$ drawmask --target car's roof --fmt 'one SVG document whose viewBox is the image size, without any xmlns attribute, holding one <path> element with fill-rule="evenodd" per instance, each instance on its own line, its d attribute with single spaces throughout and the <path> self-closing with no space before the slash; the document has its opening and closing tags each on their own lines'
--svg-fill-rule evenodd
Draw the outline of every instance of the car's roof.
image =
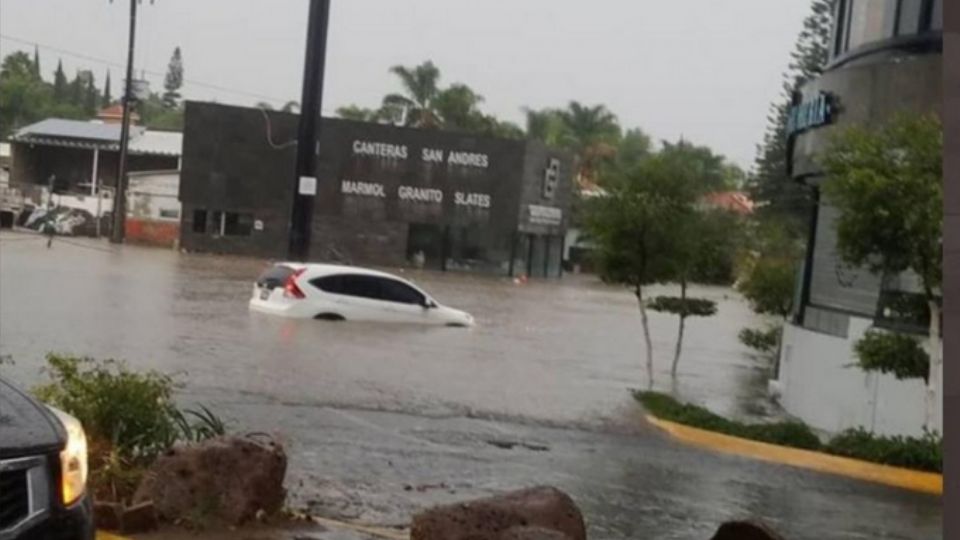
<svg viewBox="0 0 960 540">
<path fill-rule="evenodd" d="M 287 266 L 296 270 L 305 269 L 312 274 L 317 276 L 347 273 L 380 277 L 385 277 L 407 281 L 399 276 L 384 272 L 367 268 L 354 266 L 320 263 L 279 262 L 278 262 L 277 265 Z"/>
</svg>

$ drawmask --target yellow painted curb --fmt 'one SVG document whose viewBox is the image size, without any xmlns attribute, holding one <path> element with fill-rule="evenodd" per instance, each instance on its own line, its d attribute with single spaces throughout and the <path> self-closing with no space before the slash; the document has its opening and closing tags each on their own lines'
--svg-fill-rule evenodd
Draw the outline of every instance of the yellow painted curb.
<svg viewBox="0 0 960 540">
<path fill-rule="evenodd" d="M 782 446 L 735 437 L 671 422 L 647 415 L 647 421 L 665 431 L 678 440 L 697 446 L 721 452 L 843 476 L 936 495 L 943 495 L 943 476 L 939 474 L 883 465 L 819 452 Z"/>
<path fill-rule="evenodd" d="M 310 515 L 310 519 L 315 523 L 326 526 L 350 530 L 389 540 L 409 540 L 409 535 L 399 530 L 393 529 L 360 525 Z"/>
<path fill-rule="evenodd" d="M 103 531 L 97 531 L 96 533 L 95 540 L 132 540 L 127 537 L 120 536 Z"/>
</svg>

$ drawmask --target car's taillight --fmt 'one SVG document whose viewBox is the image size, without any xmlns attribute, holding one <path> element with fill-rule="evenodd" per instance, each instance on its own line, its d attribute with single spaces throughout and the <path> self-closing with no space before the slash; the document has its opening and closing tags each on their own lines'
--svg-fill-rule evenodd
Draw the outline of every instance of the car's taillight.
<svg viewBox="0 0 960 540">
<path fill-rule="evenodd" d="M 284 296 L 288 298 L 301 299 L 305 298 L 305 295 L 296 283 L 296 280 L 306 269 L 301 269 L 296 271 L 288 277 L 284 285 Z"/>
</svg>

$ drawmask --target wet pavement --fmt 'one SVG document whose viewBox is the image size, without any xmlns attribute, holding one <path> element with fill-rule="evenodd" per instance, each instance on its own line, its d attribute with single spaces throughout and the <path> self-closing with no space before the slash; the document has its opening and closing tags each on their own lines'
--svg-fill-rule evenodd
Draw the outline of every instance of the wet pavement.
<svg viewBox="0 0 960 540">
<path fill-rule="evenodd" d="M 409 271 L 404 273 L 447 304 L 472 312 L 479 321 L 475 329 L 457 329 L 283 320 L 246 311 L 253 278 L 266 266 L 262 260 L 187 254 L 77 239 L 56 240 L 51 250 L 38 238 L 0 233 L 0 355 L 10 355 L 17 364 L 0 368 L 4 374 L 26 385 L 39 382 L 43 354 L 52 351 L 126 359 L 132 366 L 181 373 L 183 401 L 209 404 L 239 430 L 276 432 L 290 447 L 290 502 L 324 516 L 401 526 L 418 507 L 547 482 L 568 490 L 584 509 L 593 538 L 708 538 L 720 520 L 750 516 L 764 517 L 791 538 L 938 538 L 941 534 L 941 507 L 939 498 L 689 448 L 675 443 L 647 425 L 627 390 L 646 386 L 636 300 L 626 291 L 580 276 L 519 286 L 506 279 Z M 677 320 L 656 314 L 651 317 L 656 359 L 655 386 L 734 417 L 755 418 L 772 414 L 764 393 L 769 366 L 737 342 L 738 329 L 763 323 L 728 289 L 704 288 L 694 292 L 719 301 L 718 316 L 689 321 L 678 382 L 672 386 L 668 374 Z"/>
</svg>

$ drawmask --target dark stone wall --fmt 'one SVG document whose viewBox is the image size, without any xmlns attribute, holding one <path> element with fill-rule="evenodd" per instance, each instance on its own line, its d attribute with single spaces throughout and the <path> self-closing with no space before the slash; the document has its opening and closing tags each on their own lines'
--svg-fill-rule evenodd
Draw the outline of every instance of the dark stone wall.
<svg viewBox="0 0 960 540">
<path fill-rule="evenodd" d="M 281 258 L 287 253 L 289 219 L 295 163 L 296 147 L 289 141 L 295 141 L 298 119 L 294 114 L 269 111 L 266 120 L 261 110 L 207 103 L 186 102 L 183 153 L 179 199 L 182 203 L 181 246 L 186 250 Z M 262 230 L 253 230 L 249 236 L 219 236 L 209 222 L 206 232 L 195 232 L 194 217 L 198 211 L 207 212 L 208 223 L 214 211 L 248 213 L 263 225 Z"/>
<path fill-rule="evenodd" d="M 572 194 L 574 169 L 572 155 L 549 148 L 539 141 L 527 141 L 524 165 L 524 169 L 517 216 L 520 231 L 533 234 L 563 236 L 569 223 L 569 217 Z M 562 222 L 558 225 L 545 225 L 531 220 L 529 205 L 553 207 L 558 208 L 562 213 Z M 560 162 L 559 178 L 552 198 L 546 197 L 544 190 L 545 170 L 549 161 L 554 158 Z"/>
<path fill-rule="evenodd" d="M 570 157 L 547 149 L 542 144 L 434 130 L 425 130 L 325 118 L 321 122 L 316 194 L 310 251 L 312 260 L 346 260 L 359 264 L 403 265 L 408 262 L 407 241 L 411 225 L 434 227 L 451 242 L 468 228 L 483 246 L 478 251 L 507 263 L 511 239 L 518 229 L 526 203 L 559 206 L 566 215 L 569 204 L 572 168 Z M 297 115 L 269 112 L 272 142 L 267 140 L 266 123 L 260 110 L 212 104 L 187 102 L 180 198 L 183 205 L 182 246 L 188 250 L 226 252 L 281 258 L 286 252 L 296 152 L 295 145 L 276 148 L 296 139 Z M 240 238 L 193 232 L 193 212 L 204 209 L 251 213 L 264 224 L 262 230 Z M 542 198 L 543 173 L 549 157 L 561 158 L 561 176 L 555 197 L 548 202 Z M 529 227 L 531 233 L 563 235 L 562 224 L 551 227 Z M 413 190 L 430 190 L 435 199 L 421 200 L 405 197 Z M 451 152 L 470 154 L 471 165 L 450 160 Z M 359 182 L 368 190 L 363 194 L 350 192 Z"/>
</svg>

